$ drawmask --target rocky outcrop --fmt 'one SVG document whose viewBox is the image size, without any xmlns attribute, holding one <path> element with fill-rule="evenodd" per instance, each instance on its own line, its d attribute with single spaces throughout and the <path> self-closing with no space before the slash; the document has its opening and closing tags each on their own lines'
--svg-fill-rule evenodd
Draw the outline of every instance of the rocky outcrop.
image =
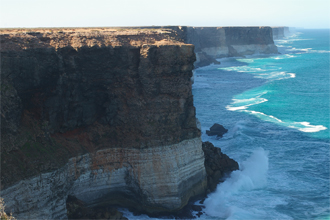
<svg viewBox="0 0 330 220">
<path fill-rule="evenodd" d="M 207 174 L 207 180 L 208 188 L 211 192 L 215 190 L 218 183 L 222 181 L 226 174 L 228 174 L 233 171 L 239 169 L 238 163 L 234 160 L 230 158 L 225 154 L 222 153 L 220 148 L 215 147 L 212 143 L 208 142 L 203 142 L 203 149 L 205 156 L 205 167 Z"/>
<path fill-rule="evenodd" d="M 193 103 L 190 80 L 195 59 L 194 46 L 181 43 L 175 39 L 173 33 L 166 30 L 115 30 L 109 29 L 92 31 L 88 29 L 74 30 L 43 30 L 25 33 L 10 31 L 1 35 L 1 93 L 2 97 L 1 114 L 1 195 L 5 200 L 8 210 L 12 210 L 17 218 L 40 219 L 55 219 L 67 217 L 66 203 L 68 196 L 74 196 L 89 207 L 93 207 L 103 204 L 125 205 L 147 213 L 173 212 L 185 206 L 191 197 L 204 193 L 206 188 L 206 173 L 204 165 L 204 156 L 201 146 L 200 131 L 196 126 L 195 110 Z"/>
<path fill-rule="evenodd" d="M 225 134 L 228 130 L 223 127 L 222 125 L 216 123 L 209 129 L 211 130 L 206 130 L 206 134 L 209 136 L 216 136 L 220 138 Z"/>
</svg>

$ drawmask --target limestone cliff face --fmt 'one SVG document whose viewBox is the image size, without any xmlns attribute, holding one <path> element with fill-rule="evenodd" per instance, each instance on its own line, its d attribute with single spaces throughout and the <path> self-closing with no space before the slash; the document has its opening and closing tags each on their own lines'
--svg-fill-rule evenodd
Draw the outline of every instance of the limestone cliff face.
<svg viewBox="0 0 330 220">
<path fill-rule="evenodd" d="M 273 38 L 274 40 L 281 39 L 285 37 L 290 33 L 289 28 L 289 27 L 282 26 L 280 27 L 272 27 L 273 34 Z"/>
<path fill-rule="evenodd" d="M 206 185 L 206 176 L 204 164 L 204 155 L 201 147 L 200 132 L 197 128 L 190 81 L 195 58 L 193 45 L 188 45 L 175 41 L 171 33 L 162 30 L 152 31 L 133 31 L 99 30 L 91 33 L 87 31 L 51 31 L 24 33 L 10 33 L 1 35 L 1 121 L 1 183 L 2 191 L 8 210 L 12 210 L 18 218 L 38 219 L 49 218 L 66 218 L 66 200 L 68 195 L 72 195 L 92 206 L 103 203 L 133 206 L 137 209 L 151 213 L 174 211 L 183 207 L 192 196 L 204 193 Z"/>
<path fill-rule="evenodd" d="M 71 158 L 66 165 L 55 171 L 41 174 L 35 177 L 24 180 L 2 191 L 2 195 L 5 199 L 7 208 L 12 211 L 18 219 L 57 219 L 66 218 L 66 200 L 69 195 L 76 197 L 88 205 L 93 206 L 102 204 L 119 205 L 153 213 L 177 210 L 187 203 L 190 197 L 202 193 L 205 189 L 205 181 L 204 155 L 200 147 L 202 143 L 198 137 L 175 144 L 144 149 L 124 148 L 110 148 Z"/>
<path fill-rule="evenodd" d="M 269 54 L 278 53 L 277 48 L 274 44 L 272 33 L 272 29 L 269 27 L 187 27 L 186 32 L 186 43 L 195 44 L 196 61 L 195 66 L 201 66 L 208 65 L 213 62 L 217 62 L 214 60 L 217 58 L 241 56 L 256 54 Z"/>
</svg>

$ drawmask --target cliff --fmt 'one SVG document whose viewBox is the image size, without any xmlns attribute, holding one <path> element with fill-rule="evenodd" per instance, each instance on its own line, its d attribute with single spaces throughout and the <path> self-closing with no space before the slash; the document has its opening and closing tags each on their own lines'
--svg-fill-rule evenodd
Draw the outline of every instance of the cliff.
<svg viewBox="0 0 330 220">
<path fill-rule="evenodd" d="M 213 190 L 224 173 L 238 168 L 238 164 L 222 154 L 219 149 L 207 144 L 202 148 L 200 131 L 197 127 L 190 79 L 194 68 L 216 62 L 216 58 L 251 55 L 257 53 L 276 53 L 277 49 L 273 42 L 271 27 L 195 27 L 177 26 L 171 27 L 49 29 L 27 30 L 1 30 L 0 38 L 1 46 L 1 195 L 5 200 L 7 209 L 12 211 L 18 219 L 51 219 L 66 218 L 75 211 L 72 207 L 79 203 L 91 210 L 102 206 L 117 205 L 133 208 L 138 211 L 153 214 L 176 212 L 186 205 L 191 198 L 205 193 L 208 187 Z"/>
<path fill-rule="evenodd" d="M 187 38 L 185 42 L 191 44 L 195 44 L 196 61 L 195 66 L 197 67 L 207 65 L 216 61 L 214 59 L 226 57 L 239 57 L 256 54 L 273 54 L 278 53 L 277 47 L 274 44 L 272 30 L 270 27 L 187 27 Z"/>
<path fill-rule="evenodd" d="M 272 27 L 273 35 L 273 39 L 276 40 L 284 38 L 290 33 L 289 27 L 281 26 L 279 27 Z"/>
<path fill-rule="evenodd" d="M 50 219 L 67 218 L 66 201 L 69 196 L 75 197 L 89 206 L 104 204 L 122 205 L 149 213 L 171 212 L 182 208 L 192 196 L 203 194 L 206 188 L 206 176 L 200 131 L 197 127 L 190 80 L 195 59 L 194 46 L 181 43 L 175 39 L 175 34 L 165 30 L 122 29 L 118 30 L 113 29 L 49 30 L 44 29 L 27 32 L 16 30 L 3 31 L 1 35 L 1 135 L 1 195 L 5 200 L 7 209 L 12 211 L 17 218 L 38 219 Z"/>
</svg>

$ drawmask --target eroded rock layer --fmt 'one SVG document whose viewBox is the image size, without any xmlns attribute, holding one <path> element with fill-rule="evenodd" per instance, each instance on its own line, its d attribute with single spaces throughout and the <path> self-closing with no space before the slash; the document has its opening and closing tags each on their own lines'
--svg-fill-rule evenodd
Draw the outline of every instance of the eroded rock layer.
<svg viewBox="0 0 330 220">
<path fill-rule="evenodd" d="M 24 218 L 31 219 L 58 219 L 66 217 L 66 200 L 69 195 L 74 196 L 89 206 L 94 206 L 102 204 L 121 205 L 152 213 L 163 212 L 170 210 L 178 210 L 188 203 L 189 198 L 203 193 L 206 187 L 204 161 L 204 155 L 201 146 L 201 138 L 189 139 L 176 144 L 143 149 L 125 148 L 110 148 L 98 151 L 92 154 L 86 154 L 72 158 L 65 166 L 55 171 L 41 174 L 35 177 L 21 181 L 17 184 L 2 191 L 2 195 L 5 199 L 7 208 L 13 211 L 18 219 Z"/>
</svg>

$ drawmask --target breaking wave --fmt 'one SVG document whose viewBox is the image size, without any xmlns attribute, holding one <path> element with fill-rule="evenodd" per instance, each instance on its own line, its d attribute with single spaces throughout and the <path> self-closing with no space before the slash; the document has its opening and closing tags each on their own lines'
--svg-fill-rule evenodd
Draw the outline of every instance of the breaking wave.
<svg viewBox="0 0 330 220">
<path fill-rule="evenodd" d="M 244 210 L 238 207 L 239 201 L 242 196 L 249 196 L 249 191 L 251 191 L 265 187 L 267 184 L 268 158 L 268 153 L 262 148 L 257 148 L 248 159 L 240 164 L 240 170 L 232 172 L 229 178 L 226 179 L 224 183 L 219 184 L 215 192 L 209 195 L 205 202 L 204 201 L 205 207 L 204 211 L 207 215 L 217 217 L 229 219 L 255 219 L 262 218 L 264 213 L 257 213 L 252 210 L 250 211 Z"/>
</svg>

